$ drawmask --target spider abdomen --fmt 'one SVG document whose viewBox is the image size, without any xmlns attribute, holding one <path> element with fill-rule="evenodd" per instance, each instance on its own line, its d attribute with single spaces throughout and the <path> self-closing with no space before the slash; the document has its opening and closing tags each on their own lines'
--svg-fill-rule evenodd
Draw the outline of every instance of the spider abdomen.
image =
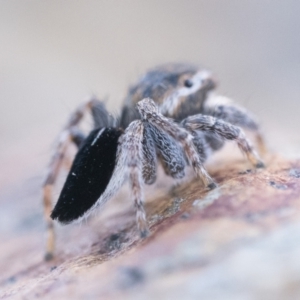
<svg viewBox="0 0 300 300">
<path fill-rule="evenodd" d="M 115 167 L 116 156 L 119 138 L 122 133 L 121 129 L 111 128 L 94 129 L 86 139 L 76 155 L 74 162 L 64 185 L 57 203 L 51 215 L 51 219 L 56 219 L 63 223 L 69 223 L 80 217 L 95 204 L 106 188 L 110 180 Z"/>
</svg>

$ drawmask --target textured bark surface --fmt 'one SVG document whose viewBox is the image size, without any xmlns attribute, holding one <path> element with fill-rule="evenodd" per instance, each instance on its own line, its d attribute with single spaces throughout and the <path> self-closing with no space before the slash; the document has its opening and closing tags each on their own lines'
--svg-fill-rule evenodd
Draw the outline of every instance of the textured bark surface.
<svg viewBox="0 0 300 300">
<path fill-rule="evenodd" d="M 208 166 L 210 173 L 219 184 L 219 188 L 209 192 L 205 191 L 197 179 L 192 178 L 174 188 L 165 188 L 167 180 L 162 176 L 156 186 L 147 188 L 146 211 L 151 230 L 151 236 L 144 240 L 139 239 L 136 228 L 134 210 L 125 189 L 98 214 L 80 226 L 72 225 L 57 228 L 57 257 L 51 262 L 43 262 L 43 225 L 40 211 L 32 208 L 38 204 L 40 194 L 32 192 L 26 196 L 10 187 L 0 203 L 7 219 L 19 219 L 9 227 L 1 242 L 0 263 L 0 299 L 7 299 L 209 299 L 300 299 L 300 161 L 290 161 L 274 155 L 265 159 L 268 168 L 257 171 L 251 171 L 247 162 L 241 159 L 216 160 Z M 11 207 L 22 202 L 22 208 L 14 215 L 8 215 L 14 211 Z"/>
</svg>

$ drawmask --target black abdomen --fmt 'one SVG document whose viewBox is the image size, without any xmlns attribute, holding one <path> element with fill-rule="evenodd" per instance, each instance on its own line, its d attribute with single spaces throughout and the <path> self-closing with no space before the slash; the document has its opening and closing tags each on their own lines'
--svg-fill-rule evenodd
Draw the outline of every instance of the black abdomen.
<svg viewBox="0 0 300 300">
<path fill-rule="evenodd" d="M 51 215 L 51 219 L 56 219 L 63 223 L 68 223 L 80 217 L 95 204 L 106 188 L 110 180 L 114 170 L 118 145 L 118 139 L 122 133 L 121 129 L 111 128 L 94 129 L 88 136 L 79 150 L 76 156 L 56 205 Z"/>
</svg>

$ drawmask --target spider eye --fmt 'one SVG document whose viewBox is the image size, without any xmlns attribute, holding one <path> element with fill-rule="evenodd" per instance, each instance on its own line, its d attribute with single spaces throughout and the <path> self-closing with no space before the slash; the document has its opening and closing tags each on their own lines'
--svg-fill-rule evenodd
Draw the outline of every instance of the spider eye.
<svg viewBox="0 0 300 300">
<path fill-rule="evenodd" d="M 184 81 L 184 86 L 189 88 L 193 86 L 193 82 L 189 79 L 188 79 Z"/>
</svg>

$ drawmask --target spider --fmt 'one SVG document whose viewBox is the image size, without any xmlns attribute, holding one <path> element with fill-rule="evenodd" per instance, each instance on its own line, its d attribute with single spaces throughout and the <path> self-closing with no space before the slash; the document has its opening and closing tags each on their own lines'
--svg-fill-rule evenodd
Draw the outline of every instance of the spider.
<svg viewBox="0 0 300 300">
<path fill-rule="evenodd" d="M 131 195 L 136 211 L 136 222 L 141 237 L 146 237 L 149 233 L 144 206 L 144 197 L 143 188 L 144 184 L 153 184 L 156 180 L 157 164 L 160 162 L 166 174 L 177 179 L 185 177 L 185 167 L 190 166 L 207 189 L 214 189 L 217 185 L 202 165 L 211 153 L 221 148 L 226 140 L 235 141 L 240 149 L 255 168 L 264 167 L 263 163 L 239 126 L 243 127 L 254 132 L 260 148 L 264 149 L 264 142 L 257 122 L 251 114 L 228 99 L 215 93 L 216 81 L 209 70 L 188 64 L 169 64 L 154 68 L 148 72 L 134 85 L 130 87 L 119 118 L 115 118 L 107 111 L 103 102 L 93 98 L 79 107 L 74 111 L 59 137 L 43 187 L 44 212 L 47 223 L 47 246 L 45 258 L 49 260 L 53 257 L 55 241 L 53 219 L 64 224 L 87 217 L 96 207 L 100 207 L 105 203 L 118 191 L 126 180 L 130 186 Z M 71 143 L 75 144 L 78 150 L 57 202 L 52 211 L 52 193 L 53 187 L 66 158 L 66 150 Z M 80 122 L 86 113 L 91 113 L 95 127 L 86 138 L 79 128 Z"/>
</svg>

